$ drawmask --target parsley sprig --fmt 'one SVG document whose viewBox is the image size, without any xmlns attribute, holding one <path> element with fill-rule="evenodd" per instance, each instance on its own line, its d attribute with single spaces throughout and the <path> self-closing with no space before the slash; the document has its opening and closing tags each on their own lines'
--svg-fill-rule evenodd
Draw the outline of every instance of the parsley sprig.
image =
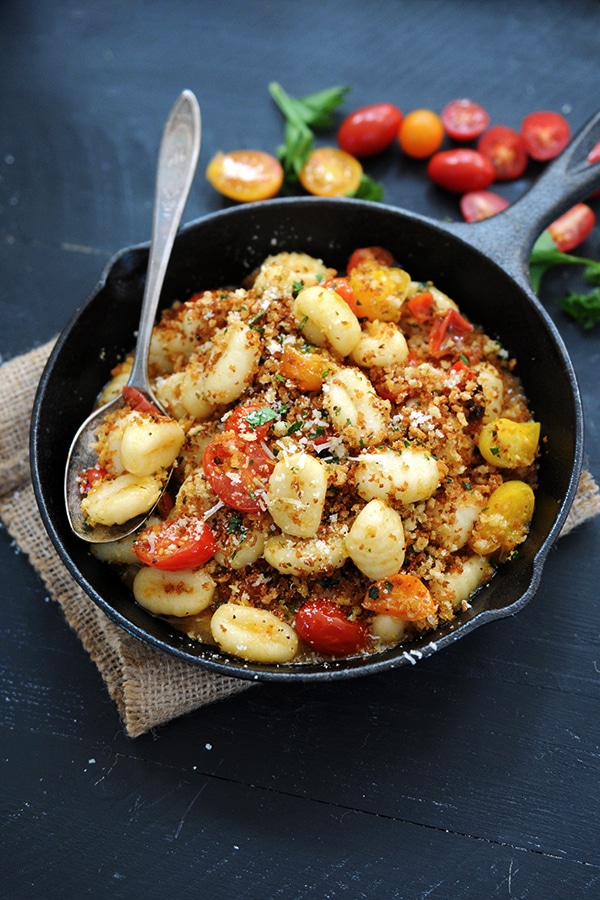
<svg viewBox="0 0 600 900">
<path fill-rule="evenodd" d="M 530 278 L 534 291 L 539 292 L 542 276 L 547 270 L 556 265 L 578 265 L 584 267 L 583 276 L 588 283 L 595 285 L 594 289 L 587 293 L 581 294 L 573 292 L 558 301 L 562 310 L 573 318 L 586 329 L 592 328 L 600 319 L 600 261 L 596 261 L 586 258 L 562 252 L 556 246 L 549 232 L 545 230 L 534 244 L 530 258 Z"/>
<path fill-rule="evenodd" d="M 287 93 L 279 83 L 272 81 L 269 85 L 269 93 L 285 118 L 284 143 L 276 149 L 277 156 L 283 167 L 285 180 L 289 184 L 296 184 L 301 169 L 315 146 L 315 136 L 314 131 L 331 128 L 334 124 L 334 112 L 343 102 L 350 89 L 350 86 L 336 86 L 313 93 L 300 98 L 296 98 Z M 353 195 L 358 198 L 379 201 L 383 199 L 383 187 L 363 172 L 360 185 Z"/>
</svg>

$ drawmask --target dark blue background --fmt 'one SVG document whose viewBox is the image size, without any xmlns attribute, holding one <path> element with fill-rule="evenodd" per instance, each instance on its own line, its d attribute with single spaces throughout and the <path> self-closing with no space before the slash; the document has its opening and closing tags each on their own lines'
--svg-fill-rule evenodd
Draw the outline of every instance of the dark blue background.
<svg viewBox="0 0 600 900">
<path fill-rule="evenodd" d="M 0 659 L 0 897 L 386 898 L 595 897 L 600 893 L 600 828 L 598 822 L 600 665 L 598 520 L 561 540 L 548 562 L 538 594 L 520 616 L 487 626 L 416 667 L 347 683 L 313 686 L 263 685 L 131 741 L 126 737 L 99 675 L 29 565 L 0 531 L 2 653 Z M 203 109 L 202 161 L 184 217 L 190 220 L 225 205 L 202 176 L 207 162 L 218 149 L 275 148 L 282 140 L 282 121 L 266 90 L 274 79 L 295 95 L 337 84 L 352 85 L 344 110 L 380 100 L 396 102 L 405 112 L 424 105 L 438 110 L 453 97 L 470 95 L 487 105 L 494 121 L 514 127 L 533 109 L 563 110 L 576 130 L 600 105 L 600 4 L 595 0 L 497 2 L 476 0 L 280 0 L 276 2 L 141 0 L 124 3 L 105 0 L 3 0 L 0 10 L 0 352 L 3 361 L 51 338 L 86 298 L 109 257 L 124 246 L 148 240 L 157 150 L 164 119 L 181 89 L 194 89 Z M 548 276 L 541 296 L 567 343 L 579 376 L 587 419 L 586 461 L 597 478 L 600 474 L 598 374 L 600 328 L 586 333 L 559 311 L 556 300 L 578 281 L 573 271 Z M 387 202 L 441 218 L 459 218 L 457 199 L 428 184 L 422 164 L 403 159 L 395 147 L 367 167 L 385 185 Z M 522 180 L 499 188 L 509 200 L 524 192 L 535 167 Z M 580 251 L 600 258 L 599 227 Z"/>
</svg>

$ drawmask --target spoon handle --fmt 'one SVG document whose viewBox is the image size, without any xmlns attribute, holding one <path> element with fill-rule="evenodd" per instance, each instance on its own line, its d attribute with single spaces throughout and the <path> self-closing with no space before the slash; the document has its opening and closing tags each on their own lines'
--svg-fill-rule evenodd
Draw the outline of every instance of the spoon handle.
<svg viewBox="0 0 600 900">
<path fill-rule="evenodd" d="M 188 89 L 180 94 L 169 115 L 162 136 L 157 169 L 151 245 L 134 361 L 128 384 L 151 395 L 148 380 L 148 363 L 150 340 L 166 271 L 175 238 L 193 179 L 199 155 L 201 135 L 201 121 L 200 110 L 195 95 Z"/>
</svg>

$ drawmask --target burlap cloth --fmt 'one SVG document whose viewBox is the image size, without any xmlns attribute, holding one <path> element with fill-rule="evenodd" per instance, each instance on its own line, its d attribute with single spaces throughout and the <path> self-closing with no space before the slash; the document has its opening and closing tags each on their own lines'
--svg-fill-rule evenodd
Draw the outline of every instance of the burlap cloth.
<svg viewBox="0 0 600 900">
<path fill-rule="evenodd" d="M 252 683 L 230 678 L 188 665 L 169 655 L 145 646 L 113 624 L 73 580 L 58 557 L 39 517 L 30 478 L 28 453 L 29 421 L 37 384 L 54 342 L 50 342 L 0 366 L 0 518 L 21 551 L 25 553 L 45 584 L 51 597 L 59 603 L 68 622 L 99 669 L 110 695 L 118 707 L 126 732 L 131 737 L 136 737 L 163 723 L 215 701 L 227 698 L 250 687 Z M 585 471 L 563 534 L 600 512 L 600 491 L 591 475 Z"/>
</svg>

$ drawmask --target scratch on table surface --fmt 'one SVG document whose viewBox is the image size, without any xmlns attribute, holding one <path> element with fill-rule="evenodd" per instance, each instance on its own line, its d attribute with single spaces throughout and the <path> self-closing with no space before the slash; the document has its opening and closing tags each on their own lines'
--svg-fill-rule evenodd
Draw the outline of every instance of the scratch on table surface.
<svg viewBox="0 0 600 900">
<path fill-rule="evenodd" d="M 186 818 L 196 802 L 205 789 L 209 781 L 205 781 L 205 783 L 200 787 L 186 808 L 173 835 L 173 839 L 177 840 L 183 828 Z"/>
<path fill-rule="evenodd" d="M 105 255 L 105 252 L 97 248 L 85 245 L 80 245 L 61 241 L 60 248 L 67 251 L 93 255 Z"/>
</svg>

